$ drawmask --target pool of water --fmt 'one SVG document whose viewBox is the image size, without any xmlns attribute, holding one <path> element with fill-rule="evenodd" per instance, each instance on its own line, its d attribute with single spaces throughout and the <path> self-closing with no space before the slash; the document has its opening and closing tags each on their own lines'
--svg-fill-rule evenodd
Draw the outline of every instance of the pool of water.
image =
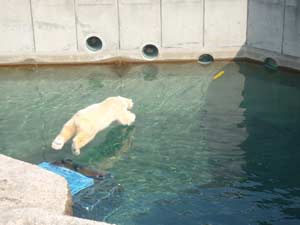
<svg viewBox="0 0 300 225">
<path fill-rule="evenodd" d="M 74 214 L 81 217 L 105 221 L 122 225 L 162 225 L 177 224 L 193 225 L 197 224 L 228 225 L 254 224 L 261 225 L 277 224 L 292 225 L 300 223 L 300 74 L 295 72 L 270 71 L 257 64 L 219 62 L 205 67 L 195 63 L 175 64 L 165 64 L 85 66 L 29 67 L 0 68 L 0 153 L 33 163 L 71 158 L 78 163 L 106 171 L 110 174 L 92 188 L 83 191 L 74 197 Z M 107 97 L 118 95 L 132 98 L 135 104 L 133 110 L 137 117 L 133 126 L 127 127 L 114 124 L 104 131 L 98 134 L 94 140 L 83 149 L 79 157 L 72 156 L 69 143 L 59 152 L 50 150 L 50 144 L 63 125 L 76 111 L 89 105 L 103 100 Z M 211 76 L 224 69 L 225 75 L 213 81 Z"/>
</svg>

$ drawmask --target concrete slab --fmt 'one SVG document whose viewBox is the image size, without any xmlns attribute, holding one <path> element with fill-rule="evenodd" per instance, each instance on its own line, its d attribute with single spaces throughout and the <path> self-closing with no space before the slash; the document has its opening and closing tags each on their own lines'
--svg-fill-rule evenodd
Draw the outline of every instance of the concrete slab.
<svg viewBox="0 0 300 225">
<path fill-rule="evenodd" d="M 103 49 L 109 49 L 111 50 L 119 48 L 118 27 L 118 13 L 117 0 L 77 0 L 76 3 L 77 25 L 78 45 L 79 51 L 89 51 L 86 47 L 86 40 L 89 36 L 96 35 L 102 40 L 103 44 Z"/>
<path fill-rule="evenodd" d="M 56 174 L 52 173 L 37 166 L 8 157 L 0 154 L 0 224 L 3 225 L 108 225 L 110 224 L 66 216 L 72 214 L 72 201 L 66 180 L 62 177 Z"/>
<path fill-rule="evenodd" d="M 120 45 L 121 49 L 140 49 L 144 45 L 150 43 L 156 44 L 159 48 L 161 45 L 161 31 L 160 8 L 160 0 L 119 0 L 120 29 Z"/>
<path fill-rule="evenodd" d="M 3 225 L 110 225 L 107 223 L 99 222 L 67 216 L 51 213 L 47 211 L 35 208 L 18 208 L 20 209 L 6 210 L 0 212 L 0 224 Z"/>
<path fill-rule="evenodd" d="M 203 11 L 204 13 L 203 4 L 204 0 L 162 0 L 162 47 L 175 47 L 184 48 L 199 47 L 203 47 Z"/>
<path fill-rule="evenodd" d="M 205 2 L 205 36 L 204 40 L 205 46 L 222 47 L 226 47 L 241 46 L 245 44 L 246 40 L 247 13 L 247 0 L 209 0 Z"/>
<path fill-rule="evenodd" d="M 21 1 L 17 0 L 13 0 L 9 1 L 1 1 L 0 26 L 0 53 L 15 53 L 20 54 L 28 52 L 33 52 L 34 50 L 33 32 L 32 28 L 31 17 L 30 0 L 25 0 Z"/>
<path fill-rule="evenodd" d="M 17 160 L 11 158 L 0 154 L 0 160 L 1 164 L 0 171 L 0 212 L 6 209 L 23 208 L 38 208 L 53 212 L 60 214 L 72 214 L 71 203 L 71 198 L 69 194 L 69 191 L 66 180 L 60 176 L 42 169 L 34 165 Z"/>
<path fill-rule="evenodd" d="M 282 49 L 283 24 L 284 14 L 284 0 L 249 0 L 248 30 L 247 35 L 247 42 L 250 46 L 276 52 L 281 53 Z"/>
<path fill-rule="evenodd" d="M 75 20 L 75 13 L 74 0 L 53 0 L 49 1 L 39 0 L 31 0 L 32 4 L 32 9 L 34 29 L 36 47 L 36 51 L 41 52 L 64 52 L 77 51 L 77 44 Z"/>
<path fill-rule="evenodd" d="M 283 54 L 300 57 L 300 0 L 286 0 L 285 17 L 284 37 L 283 48 Z"/>
</svg>

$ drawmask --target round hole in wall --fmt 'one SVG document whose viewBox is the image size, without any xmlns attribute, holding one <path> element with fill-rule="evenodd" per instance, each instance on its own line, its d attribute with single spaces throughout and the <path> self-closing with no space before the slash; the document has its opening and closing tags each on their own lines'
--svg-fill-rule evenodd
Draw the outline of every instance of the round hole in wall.
<svg viewBox="0 0 300 225">
<path fill-rule="evenodd" d="M 214 60 L 213 56 L 209 54 L 205 54 L 201 55 L 198 59 L 198 62 L 203 65 L 207 65 L 212 63 Z"/>
<path fill-rule="evenodd" d="M 159 51 L 157 47 L 155 45 L 151 44 L 148 44 L 144 46 L 142 50 L 143 54 L 146 58 L 153 59 L 157 57 L 159 53 Z"/>
<path fill-rule="evenodd" d="M 269 57 L 265 59 L 264 62 L 264 67 L 271 70 L 276 70 L 278 69 L 278 65 L 275 59 Z"/>
<path fill-rule="evenodd" d="M 98 51 L 102 49 L 103 44 L 100 38 L 96 36 L 91 36 L 87 38 L 86 43 L 87 48 L 92 51 Z"/>
</svg>

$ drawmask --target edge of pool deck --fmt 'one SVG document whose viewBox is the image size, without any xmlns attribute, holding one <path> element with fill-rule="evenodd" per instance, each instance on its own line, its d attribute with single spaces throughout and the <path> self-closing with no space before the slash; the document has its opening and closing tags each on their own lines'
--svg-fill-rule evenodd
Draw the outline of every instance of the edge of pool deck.
<svg viewBox="0 0 300 225">
<path fill-rule="evenodd" d="M 99 52 L 83 52 L 85 53 L 72 52 L 63 54 L 59 53 L 43 53 L 7 55 L 0 55 L 0 66 L 34 65 L 55 65 L 78 64 L 104 64 L 128 62 L 129 63 L 161 63 L 174 62 L 197 61 L 200 55 L 205 54 L 210 54 L 217 60 L 251 60 L 259 62 L 263 62 L 267 58 L 274 58 L 278 64 L 278 66 L 292 69 L 300 71 L 300 58 L 266 50 L 245 46 L 243 47 L 210 48 L 204 49 L 168 48 L 159 49 L 159 56 L 150 60 L 144 57 L 140 50 L 141 49 L 129 50 L 103 50 Z"/>
<path fill-rule="evenodd" d="M 72 200 L 66 180 L 62 177 L 41 168 L 35 165 L 11 158 L 7 156 L 0 154 L 0 225 L 26 225 L 30 224 L 57 225 L 110 225 L 107 223 L 94 221 L 72 217 Z"/>
</svg>

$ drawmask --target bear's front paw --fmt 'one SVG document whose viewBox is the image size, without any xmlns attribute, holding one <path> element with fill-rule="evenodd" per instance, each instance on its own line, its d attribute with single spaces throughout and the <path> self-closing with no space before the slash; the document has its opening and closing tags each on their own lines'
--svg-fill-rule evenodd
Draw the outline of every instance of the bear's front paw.
<svg viewBox="0 0 300 225">
<path fill-rule="evenodd" d="M 130 125 L 135 121 L 136 117 L 136 115 L 132 113 L 130 114 L 129 115 L 127 125 L 129 126 Z"/>
<path fill-rule="evenodd" d="M 52 143 L 51 147 L 55 150 L 61 150 L 63 148 L 64 144 L 64 138 L 59 136 L 57 137 L 56 137 L 54 141 Z"/>
</svg>

